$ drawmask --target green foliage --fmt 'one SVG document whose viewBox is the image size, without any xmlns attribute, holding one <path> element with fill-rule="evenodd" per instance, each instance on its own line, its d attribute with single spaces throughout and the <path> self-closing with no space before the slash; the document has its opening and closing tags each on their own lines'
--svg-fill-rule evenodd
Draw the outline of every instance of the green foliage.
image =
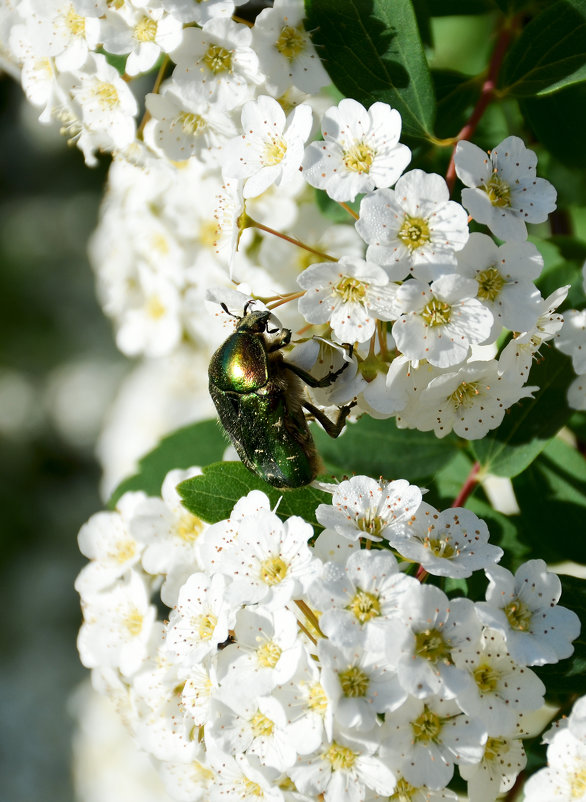
<svg viewBox="0 0 586 802">
<path fill-rule="evenodd" d="M 519 38 L 508 51 L 501 74 L 500 87 L 520 98 L 550 94 L 570 85 L 586 80 L 586 0 L 558 0 L 533 19 L 523 30 Z"/>
<path fill-rule="evenodd" d="M 203 466 L 221 459 L 227 444 L 223 433 L 215 420 L 209 420 L 184 427 L 163 438 L 158 446 L 141 459 L 137 473 L 120 484 L 114 492 L 108 504 L 113 508 L 118 500 L 125 492 L 141 490 L 152 496 L 160 495 L 161 486 L 166 474 L 173 469 L 184 469 L 194 466 Z"/>
<path fill-rule="evenodd" d="M 523 399 L 507 413 L 502 424 L 481 440 L 471 442 L 472 450 L 485 472 L 503 476 L 513 477 L 525 470 L 566 422 L 571 414 L 566 399 L 567 389 L 574 377 L 570 359 L 552 347 L 544 346 L 541 360 L 534 363 L 530 373 L 529 384 L 540 388 L 532 398 Z"/>
<path fill-rule="evenodd" d="M 402 116 L 404 136 L 425 139 L 430 137 L 433 129 L 435 106 L 432 82 L 423 47 L 413 6 L 409 0 L 395 0 L 391 3 L 380 0 L 306 0 L 306 29 L 312 32 L 312 37 L 325 67 L 333 82 L 343 95 L 354 98 L 367 107 L 377 101 L 383 101 L 398 109 Z"/>
<path fill-rule="evenodd" d="M 523 98 L 521 107 L 529 125 L 535 135 L 550 151 L 558 159 L 566 166 L 586 168 L 586 152 L 583 133 L 586 122 L 586 83 L 582 82 L 567 87 L 552 94 Z"/>
<path fill-rule="evenodd" d="M 331 502 L 331 495 L 310 486 L 298 489 L 278 490 L 250 472 L 243 464 L 236 462 L 219 462 L 205 467 L 202 475 L 186 480 L 178 485 L 178 490 L 187 509 L 202 520 L 212 523 L 228 518 L 236 502 L 252 490 L 260 490 L 268 496 L 272 507 L 283 521 L 293 515 L 299 515 L 312 524 L 317 532 L 323 529 L 314 516 L 318 504 Z"/>
</svg>

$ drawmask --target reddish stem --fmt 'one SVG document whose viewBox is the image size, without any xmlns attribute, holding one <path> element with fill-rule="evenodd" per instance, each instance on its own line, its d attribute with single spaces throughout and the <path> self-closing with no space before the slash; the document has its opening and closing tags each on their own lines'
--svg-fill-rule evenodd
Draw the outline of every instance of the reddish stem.
<svg viewBox="0 0 586 802">
<path fill-rule="evenodd" d="M 451 506 L 454 507 L 462 507 L 474 489 L 478 481 L 477 479 L 477 475 L 480 469 L 480 462 L 475 462 L 458 495 Z"/>
<path fill-rule="evenodd" d="M 446 180 L 451 194 L 456 180 L 455 163 L 454 159 L 457 142 L 470 139 L 474 133 L 481 118 L 490 102 L 494 99 L 494 94 L 500 69 L 513 32 L 513 23 L 502 28 L 492 54 L 487 77 L 482 86 L 481 91 L 475 107 L 468 121 L 457 135 L 456 140 L 446 175 Z"/>
</svg>

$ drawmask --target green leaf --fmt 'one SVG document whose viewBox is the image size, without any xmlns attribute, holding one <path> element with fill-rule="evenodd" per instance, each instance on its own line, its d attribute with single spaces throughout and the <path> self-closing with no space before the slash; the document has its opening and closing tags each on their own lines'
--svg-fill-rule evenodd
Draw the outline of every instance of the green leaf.
<svg viewBox="0 0 586 802">
<path fill-rule="evenodd" d="M 566 398 L 567 389 L 574 377 L 570 359 L 550 345 L 542 347 L 542 358 L 534 364 L 527 384 L 540 386 L 533 399 L 527 398 L 514 405 L 505 416 L 503 423 L 482 440 L 472 441 L 471 446 L 476 457 L 485 472 L 512 477 L 527 468 L 570 417 L 570 412 Z"/>
<path fill-rule="evenodd" d="M 422 139 L 430 139 L 435 112 L 435 103 L 431 79 L 412 3 L 407 0 L 305 0 L 306 18 L 305 23 L 324 65 L 334 84 L 345 96 L 354 98 L 367 107 L 377 101 L 386 102 L 401 112 L 404 135 Z"/>
<path fill-rule="evenodd" d="M 578 83 L 553 94 L 531 98 L 521 99 L 521 108 L 534 134 L 560 162 L 575 171 L 577 167 L 586 167 L 586 151 L 583 134 L 586 123 L 586 83 Z"/>
<path fill-rule="evenodd" d="M 531 556 L 540 557 L 549 562 L 559 562 L 570 560 L 586 564 L 586 540 L 584 536 L 584 523 L 586 519 L 586 460 L 576 449 L 559 439 L 553 439 L 529 468 L 512 481 L 521 512 L 519 527 L 523 539 L 531 548 Z"/>
<path fill-rule="evenodd" d="M 530 549 L 519 536 L 519 516 L 508 516 L 494 509 L 489 503 L 474 495 L 468 499 L 465 506 L 470 509 L 487 523 L 490 533 L 490 543 L 502 547 L 504 554 L 499 564 L 515 572 L 520 564 L 531 557 Z"/>
<path fill-rule="evenodd" d="M 102 48 L 98 48 L 97 52 L 104 55 L 108 63 L 116 69 L 121 76 L 125 74 L 126 67 L 127 55 L 119 55 L 113 54 L 108 52 Z"/>
<path fill-rule="evenodd" d="M 311 427 L 318 451 L 328 470 L 340 475 L 363 474 L 377 478 L 381 476 L 388 480 L 395 478 L 405 478 L 412 481 L 430 477 L 457 455 L 464 443 L 454 436 L 439 439 L 431 432 L 421 432 L 416 430 L 398 429 L 393 419 L 377 420 L 365 415 L 357 423 L 348 425 L 343 435 L 336 439 L 329 438 L 321 428 Z"/>
<path fill-rule="evenodd" d="M 112 509 L 118 500 L 125 492 L 141 490 L 151 496 L 159 496 L 163 480 L 169 471 L 175 469 L 184 469 L 194 466 L 203 466 L 221 459 L 227 445 L 226 440 L 216 420 L 208 420 L 183 427 L 162 439 L 157 447 L 142 458 L 139 463 L 139 470 L 135 475 L 125 480 L 117 487 L 109 501 L 109 505 Z"/>
<path fill-rule="evenodd" d="M 551 93 L 575 83 L 586 80 L 586 0 L 559 0 L 549 6 L 526 26 L 517 40 L 508 51 L 500 76 L 500 87 L 517 97 L 529 97 Z"/>
<path fill-rule="evenodd" d="M 446 138 L 457 135 L 467 121 L 469 115 L 479 95 L 480 89 L 477 79 L 462 74 L 451 70 L 433 70 L 432 75 L 436 96 L 438 100 L 437 106 L 436 135 L 441 138 Z"/>
<path fill-rule="evenodd" d="M 347 211 L 337 202 L 331 199 L 325 191 L 316 189 L 314 195 L 317 207 L 327 217 L 336 223 L 344 223 L 353 222 L 351 217 Z M 351 208 L 358 214 L 362 195 L 357 200 L 346 203 Z"/>
<path fill-rule="evenodd" d="M 276 511 L 280 518 L 284 520 L 293 515 L 301 516 L 319 532 L 323 529 L 315 517 L 315 511 L 318 505 L 331 503 L 331 494 L 319 490 L 311 486 L 288 490 L 278 490 L 250 472 L 241 462 L 219 462 L 203 468 L 203 475 L 186 480 L 178 485 L 178 490 L 187 509 L 199 518 L 210 523 L 215 523 L 229 517 L 236 502 L 252 490 L 260 490 L 267 495 L 273 509 L 277 507 Z"/>
<path fill-rule="evenodd" d="M 494 11 L 494 4 L 493 0 L 428 0 L 428 5 L 431 16 L 449 16 L 472 15 L 483 14 L 490 11 Z"/>
<path fill-rule="evenodd" d="M 546 685 L 548 700 L 555 696 L 563 702 L 567 700 L 569 695 L 584 695 L 586 691 L 586 633 L 583 626 L 582 631 L 578 638 L 573 642 L 574 652 L 572 656 L 555 664 L 532 668 Z M 574 611 L 579 617 L 581 622 L 586 622 L 586 583 L 583 579 L 565 575 L 561 575 L 562 593 L 559 604 Z"/>
</svg>

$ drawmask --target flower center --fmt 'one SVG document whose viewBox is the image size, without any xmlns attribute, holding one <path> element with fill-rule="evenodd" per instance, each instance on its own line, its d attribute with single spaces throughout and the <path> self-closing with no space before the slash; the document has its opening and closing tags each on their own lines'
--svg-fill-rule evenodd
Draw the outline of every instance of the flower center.
<svg viewBox="0 0 586 802">
<path fill-rule="evenodd" d="M 218 234 L 218 224 L 216 220 L 205 220 L 200 226 L 198 239 L 201 244 L 208 247 L 212 247 L 217 244 Z"/>
<path fill-rule="evenodd" d="M 278 52 L 286 58 L 290 62 L 295 61 L 302 52 L 306 49 L 307 43 L 307 36 L 302 25 L 296 27 L 290 26 L 283 27 L 279 36 L 274 45 Z"/>
<path fill-rule="evenodd" d="M 264 165 L 273 166 L 280 163 L 283 159 L 287 150 L 287 145 L 284 139 L 280 137 L 271 137 L 265 144 L 265 146 L 262 160 Z"/>
<path fill-rule="evenodd" d="M 504 612 L 512 629 L 519 631 L 529 631 L 532 619 L 532 612 L 523 602 L 518 599 L 515 599 L 504 607 Z"/>
<path fill-rule="evenodd" d="M 215 74 L 219 74 L 225 72 L 230 72 L 232 69 L 232 53 L 224 47 L 215 44 L 211 44 L 203 57 L 203 61 L 210 71 Z"/>
<path fill-rule="evenodd" d="M 133 540 L 127 539 L 129 540 L 122 540 L 117 543 L 115 549 L 109 555 L 115 562 L 122 564 L 131 559 L 136 554 L 136 545 Z"/>
<path fill-rule="evenodd" d="M 334 289 L 334 293 L 340 296 L 345 303 L 361 303 L 366 295 L 366 285 L 354 278 L 350 277 L 344 277 Z"/>
<path fill-rule="evenodd" d="M 158 297 L 155 295 L 150 297 L 147 303 L 146 311 L 148 316 L 154 320 L 157 320 L 164 316 L 166 312 L 166 308 L 165 307 Z"/>
<path fill-rule="evenodd" d="M 264 792 L 259 784 L 245 777 L 242 782 L 243 788 L 243 792 L 241 796 L 239 794 L 239 798 L 246 799 L 250 797 L 257 797 L 261 798 L 265 796 Z"/>
<path fill-rule="evenodd" d="M 328 761 L 334 771 L 339 770 L 347 770 L 351 768 L 359 755 L 349 748 L 335 742 L 333 742 L 329 749 L 323 754 L 324 759 Z"/>
<path fill-rule="evenodd" d="M 143 617 L 137 608 L 132 608 L 124 620 L 124 624 L 132 637 L 136 636 L 141 633 L 143 625 Z"/>
<path fill-rule="evenodd" d="M 428 629 L 416 634 L 415 639 L 415 654 L 418 656 L 431 662 L 440 662 L 451 663 L 450 656 L 450 649 L 443 636 L 437 629 Z"/>
<path fill-rule="evenodd" d="M 473 406 L 477 396 L 479 395 L 478 382 L 462 382 L 450 396 L 448 400 L 451 402 L 455 409 L 462 407 L 468 408 Z"/>
<path fill-rule="evenodd" d="M 287 574 L 288 568 L 287 563 L 279 556 L 268 558 L 261 563 L 261 578 L 264 583 L 270 586 L 278 584 L 283 581 Z"/>
<path fill-rule="evenodd" d="M 327 697 L 323 688 L 318 681 L 310 686 L 307 701 L 307 705 L 309 709 L 321 715 L 325 713 L 327 709 Z"/>
<path fill-rule="evenodd" d="M 412 802 L 413 799 L 419 797 L 419 788 L 412 785 L 403 777 L 400 777 L 397 782 L 394 792 L 389 798 L 389 802 Z"/>
<path fill-rule="evenodd" d="M 373 618 L 381 615 L 381 610 L 379 598 L 373 594 L 359 588 L 346 609 L 351 611 L 360 623 L 365 623 Z"/>
<path fill-rule="evenodd" d="M 423 309 L 420 314 L 426 324 L 431 327 L 436 327 L 449 324 L 451 319 L 451 309 L 450 305 L 436 298 L 432 298 Z"/>
<path fill-rule="evenodd" d="M 257 650 L 257 660 L 260 667 L 273 668 L 277 665 L 283 650 L 273 641 L 268 641 Z"/>
<path fill-rule="evenodd" d="M 483 300 L 493 302 L 499 296 L 506 281 L 495 266 L 491 266 L 485 270 L 478 273 L 476 277 L 479 286 L 478 293 L 478 297 Z"/>
<path fill-rule="evenodd" d="M 208 127 L 204 118 L 200 115 L 187 112 L 182 112 L 177 116 L 177 121 L 184 133 L 191 136 L 196 136 Z"/>
<path fill-rule="evenodd" d="M 363 142 L 357 142 L 347 150 L 344 151 L 343 160 L 346 167 L 350 170 L 359 173 L 367 173 L 372 165 L 376 153 L 370 146 Z"/>
<path fill-rule="evenodd" d="M 83 36 L 85 33 L 85 18 L 77 13 L 72 5 L 69 8 L 65 17 L 65 24 L 73 36 Z"/>
<path fill-rule="evenodd" d="M 442 721 L 438 715 L 425 706 L 423 711 L 418 718 L 411 722 L 411 725 L 415 741 L 426 743 L 432 741 L 436 741 L 442 729 Z"/>
<path fill-rule="evenodd" d="M 436 538 L 432 538 L 426 537 L 423 545 L 435 556 L 441 558 L 450 559 L 458 553 L 457 551 L 447 538 L 438 537 Z"/>
<path fill-rule="evenodd" d="M 423 246 L 430 241 L 430 232 L 428 223 L 425 219 L 418 217 L 412 217 L 409 215 L 405 215 L 403 222 L 397 236 L 406 247 L 412 251 Z"/>
<path fill-rule="evenodd" d="M 252 732 L 255 737 L 268 736 L 272 735 L 274 728 L 274 723 L 267 717 L 259 711 L 257 711 L 252 718 L 250 722 Z"/>
<path fill-rule="evenodd" d="M 157 32 L 157 21 L 145 16 L 137 23 L 134 29 L 134 37 L 137 41 L 142 43 L 147 42 L 152 42 L 155 40 Z"/>
<path fill-rule="evenodd" d="M 369 677 L 359 666 L 352 666 L 344 671 L 337 673 L 344 695 L 351 698 L 362 697 L 366 695 L 369 685 Z"/>
<path fill-rule="evenodd" d="M 484 759 L 489 761 L 494 760 L 507 753 L 510 749 L 510 744 L 505 738 L 488 737 L 485 747 Z"/>
<path fill-rule="evenodd" d="M 208 612 L 194 618 L 194 623 L 198 633 L 200 640 L 205 641 L 211 639 L 217 623 L 217 617 L 212 613 Z"/>
<path fill-rule="evenodd" d="M 175 534 L 182 540 L 191 543 L 195 541 L 204 529 L 204 523 L 197 517 L 187 512 L 181 515 L 181 517 L 176 526 Z"/>
<path fill-rule="evenodd" d="M 575 772 L 570 773 L 569 777 L 569 781 L 571 797 L 578 800 L 583 799 L 584 795 L 586 792 L 586 767 L 580 761 L 576 761 L 578 767 Z"/>
<path fill-rule="evenodd" d="M 499 672 L 488 664 L 480 664 L 473 672 L 473 677 L 476 684 L 482 693 L 492 693 L 497 689 L 500 676 Z"/>
<path fill-rule="evenodd" d="M 501 208 L 510 207 L 511 203 L 511 192 L 510 187 L 498 174 L 495 170 L 487 183 L 482 187 L 487 194 L 492 205 Z"/>
<path fill-rule="evenodd" d="M 96 87 L 95 92 L 99 105 L 105 110 L 113 108 L 119 104 L 119 100 L 117 91 L 114 85 L 108 82 L 98 81 Z"/>
</svg>

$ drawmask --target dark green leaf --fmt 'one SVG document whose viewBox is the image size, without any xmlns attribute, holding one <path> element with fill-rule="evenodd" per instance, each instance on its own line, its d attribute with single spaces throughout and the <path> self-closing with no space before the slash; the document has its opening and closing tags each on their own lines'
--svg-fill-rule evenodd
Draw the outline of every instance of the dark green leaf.
<svg viewBox="0 0 586 802">
<path fill-rule="evenodd" d="M 559 439 L 553 439 L 529 468 L 512 481 L 521 513 L 518 524 L 524 541 L 531 547 L 531 557 L 540 557 L 549 562 L 559 562 L 571 560 L 586 564 L 586 543 L 585 532 L 586 510 L 586 460 L 578 451 Z"/>
<path fill-rule="evenodd" d="M 123 481 L 114 492 L 108 506 L 113 507 L 117 501 L 125 492 L 141 490 L 152 496 L 159 496 L 162 483 L 167 473 L 173 469 L 184 469 L 194 466 L 204 466 L 221 458 L 227 445 L 226 440 L 216 420 L 208 420 L 183 427 L 164 438 L 157 447 L 140 460 L 138 473 Z"/>
<path fill-rule="evenodd" d="M 432 75 L 436 96 L 438 101 L 437 106 L 436 135 L 441 138 L 446 138 L 457 135 L 467 121 L 469 114 L 479 95 L 480 87 L 476 78 L 467 76 L 460 73 L 448 70 L 433 70 Z"/>
<path fill-rule="evenodd" d="M 483 14 L 490 11 L 494 11 L 495 5 L 494 0 L 428 0 L 429 11 L 432 16 L 448 16 L 471 15 Z"/>
<path fill-rule="evenodd" d="M 318 52 L 334 84 L 345 96 L 354 98 L 367 107 L 378 100 L 388 103 L 402 114 L 404 135 L 421 139 L 431 137 L 435 110 L 435 104 L 431 79 L 412 3 L 407 0 L 305 0 L 307 30 L 311 33 Z"/>
<path fill-rule="evenodd" d="M 586 445 L 586 413 L 582 412 L 574 412 L 568 423 L 568 426 L 575 435 L 579 443 L 583 450 Z"/>
<path fill-rule="evenodd" d="M 437 507 L 443 509 L 451 505 L 457 497 L 469 475 L 474 463 L 470 454 L 465 451 L 458 450 L 453 458 L 448 461 L 433 474 L 432 482 L 425 481 L 430 493 L 425 496 L 425 500 Z M 474 491 L 478 493 L 478 485 Z"/>
<path fill-rule="evenodd" d="M 584 133 L 586 122 L 586 83 L 580 83 L 564 89 L 551 95 L 522 99 L 521 104 L 522 111 L 535 135 L 561 163 L 566 165 L 574 170 L 578 167 L 586 167 L 586 148 L 584 148 Z"/>
<path fill-rule="evenodd" d="M 108 63 L 112 66 L 118 71 L 120 75 L 124 75 L 125 73 L 127 57 L 126 55 L 120 55 L 112 54 L 108 52 L 101 48 L 96 51 L 104 55 Z"/>
<path fill-rule="evenodd" d="M 315 510 L 320 503 L 331 503 L 331 495 L 311 486 L 289 490 L 277 490 L 249 471 L 241 462 L 220 462 L 205 467 L 202 475 L 186 480 L 177 486 L 185 507 L 196 516 L 210 523 L 214 523 L 229 517 L 236 502 L 252 490 L 260 490 L 267 495 L 273 509 L 278 505 L 276 511 L 280 518 L 284 520 L 293 515 L 298 515 L 314 526 L 316 532 L 324 528 L 315 519 Z"/>
<path fill-rule="evenodd" d="M 490 531 L 490 542 L 501 547 L 504 552 L 500 564 L 514 572 L 522 562 L 530 558 L 530 549 L 519 537 L 518 531 L 520 516 L 508 516 L 494 509 L 489 503 L 474 495 L 468 499 L 465 506 L 485 521 Z"/>
<path fill-rule="evenodd" d="M 542 358 L 534 364 L 527 384 L 540 387 L 533 398 L 526 398 L 518 403 L 507 413 L 501 426 L 491 432 L 482 440 L 472 441 L 471 446 L 484 471 L 502 476 L 516 476 L 532 462 L 570 417 L 570 412 L 566 398 L 567 389 L 574 377 L 570 359 L 551 346 L 541 346 Z"/>
<path fill-rule="evenodd" d="M 556 664 L 533 668 L 546 685 L 548 698 L 558 697 L 562 704 L 566 703 L 570 695 L 580 696 L 586 694 L 586 633 L 583 625 L 583 630 L 577 639 L 573 642 L 574 652 L 570 658 L 563 660 Z M 586 622 L 586 582 L 582 579 L 563 575 L 559 577 L 562 583 L 562 593 L 559 604 L 574 611 L 582 622 Z"/>
<path fill-rule="evenodd" d="M 312 429 L 318 452 L 325 462 L 327 469 L 338 475 L 365 474 L 377 478 L 381 476 L 386 479 L 403 478 L 414 481 L 430 477 L 457 455 L 463 446 L 461 441 L 454 436 L 438 439 L 433 433 L 398 428 L 393 420 L 377 420 L 364 415 L 357 423 L 348 425 L 342 436 L 334 440 L 326 435 L 324 431 L 316 426 Z"/>
<path fill-rule="evenodd" d="M 344 223 L 353 222 L 351 217 L 347 211 L 337 202 L 331 199 L 325 191 L 315 189 L 315 195 L 316 203 L 320 211 L 327 217 L 336 223 Z M 346 204 L 358 214 L 362 195 L 353 202 L 349 202 Z"/>
<path fill-rule="evenodd" d="M 546 256 L 544 270 L 536 283 L 543 296 L 547 297 L 558 288 L 565 285 L 570 285 L 570 290 L 562 308 L 576 308 L 584 304 L 582 265 L 586 257 L 586 244 L 577 238 L 559 235 L 552 237 L 547 241 L 534 241 L 541 253 Z"/>
<path fill-rule="evenodd" d="M 524 28 L 519 38 L 508 51 L 500 76 L 500 86 L 517 97 L 529 97 L 551 93 L 573 84 L 586 80 L 586 0 L 560 0 L 550 5 Z"/>
</svg>

